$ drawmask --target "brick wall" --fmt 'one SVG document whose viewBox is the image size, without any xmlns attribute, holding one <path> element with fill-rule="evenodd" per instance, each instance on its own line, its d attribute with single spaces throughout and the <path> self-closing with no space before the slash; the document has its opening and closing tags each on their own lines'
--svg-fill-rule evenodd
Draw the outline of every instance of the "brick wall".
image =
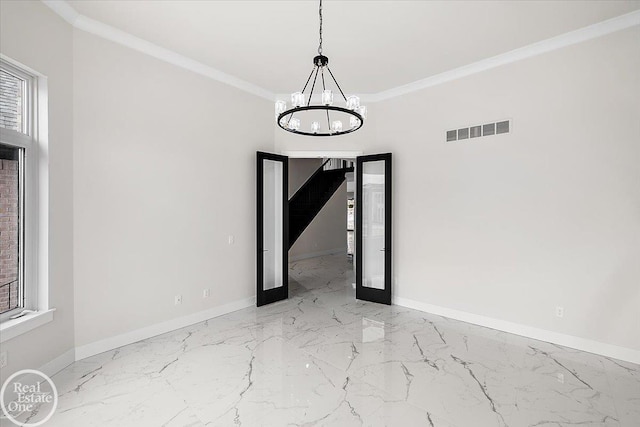
<svg viewBox="0 0 640 427">
<path fill-rule="evenodd" d="M 18 288 L 16 280 L 18 276 L 18 181 L 18 161 L 0 159 L 0 286 L 14 281 L 11 286 L 4 286 L 0 288 L 0 313 L 18 306 L 17 302 Z"/>
</svg>

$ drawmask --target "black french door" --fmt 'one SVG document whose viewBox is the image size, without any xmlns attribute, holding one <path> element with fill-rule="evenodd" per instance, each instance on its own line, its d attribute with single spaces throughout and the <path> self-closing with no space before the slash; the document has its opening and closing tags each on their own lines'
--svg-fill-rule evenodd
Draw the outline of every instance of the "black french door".
<svg viewBox="0 0 640 427">
<path fill-rule="evenodd" d="M 288 157 L 269 153 L 257 152 L 257 307 L 288 298 Z"/>
<path fill-rule="evenodd" d="M 356 163 L 356 295 L 358 299 L 391 305 L 392 251 L 392 157 L 390 153 L 357 157 Z"/>
</svg>

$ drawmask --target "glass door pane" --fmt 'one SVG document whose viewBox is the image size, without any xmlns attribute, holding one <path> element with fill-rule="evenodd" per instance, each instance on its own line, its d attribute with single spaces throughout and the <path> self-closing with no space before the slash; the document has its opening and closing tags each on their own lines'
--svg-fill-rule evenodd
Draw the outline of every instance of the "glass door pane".
<svg viewBox="0 0 640 427">
<path fill-rule="evenodd" d="M 273 154 L 258 152 L 257 157 L 257 303 L 258 306 L 288 298 L 288 180 L 288 157 Z"/>
<path fill-rule="evenodd" d="M 264 262 L 263 269 L 264 278 L 263 289 L 266 290 L 277 288 L 283 286 L 283 244 L 282 240 L 283 226 L 283 196 L 282 186 L 283 166 L 282 162 L 264 159 L 264 169 L 263 192 L 264 196 L 263 209 L 264 213 L 263 220 L 263 258 Z"/>
<path fill-rule="evenodd" d="M 359 157 L 357 161 L 356 180 L 357 190 L 356 213 L 356 298 L 391 305 L 391 153 Z"/>
<path fill-rule="evenodd" d="M 376 289 L 384 289 L 385 257 L 385 207 L 384 203 L 385 187 L 384 183 L 385 173 L 385 160 L 363 162 L 362 179 L 362 244 L 361 249 L 363 253 L 362 261 L 363 275 L 363 286 Z"/>
</svg>

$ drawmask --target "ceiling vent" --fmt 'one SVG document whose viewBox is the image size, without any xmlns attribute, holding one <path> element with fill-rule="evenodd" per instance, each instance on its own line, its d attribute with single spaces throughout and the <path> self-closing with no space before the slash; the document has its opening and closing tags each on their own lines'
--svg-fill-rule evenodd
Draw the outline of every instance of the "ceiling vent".
<svg viewBox="0 0 640 427">
<path fill-rule="evenodd" d="M 446 142 L 451 142 L 476 138 L 480 137 L 489 136 L 500 134 L 509 133 L 511 128 L 510 120 L 506 120 L 502 121 L 496 122 L 486 124 L 466 127 L 454 130 L 450 130 L 446 132 Z"/>
</svg>

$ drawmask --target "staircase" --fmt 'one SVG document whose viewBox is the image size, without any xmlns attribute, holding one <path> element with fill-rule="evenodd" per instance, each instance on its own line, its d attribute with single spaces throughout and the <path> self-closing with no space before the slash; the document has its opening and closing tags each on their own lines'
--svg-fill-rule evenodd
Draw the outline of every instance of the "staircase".
<svg viewBox="0 0 640 427">
<path fill-rule="evenodd" d="M 345 173 L 354 171 L 353 162 L 336 159 L 328 159 L 322 165 L 289 200 L 289 248 L 291 248 L 295 242 L 345 180 Z"/>
</svg>

